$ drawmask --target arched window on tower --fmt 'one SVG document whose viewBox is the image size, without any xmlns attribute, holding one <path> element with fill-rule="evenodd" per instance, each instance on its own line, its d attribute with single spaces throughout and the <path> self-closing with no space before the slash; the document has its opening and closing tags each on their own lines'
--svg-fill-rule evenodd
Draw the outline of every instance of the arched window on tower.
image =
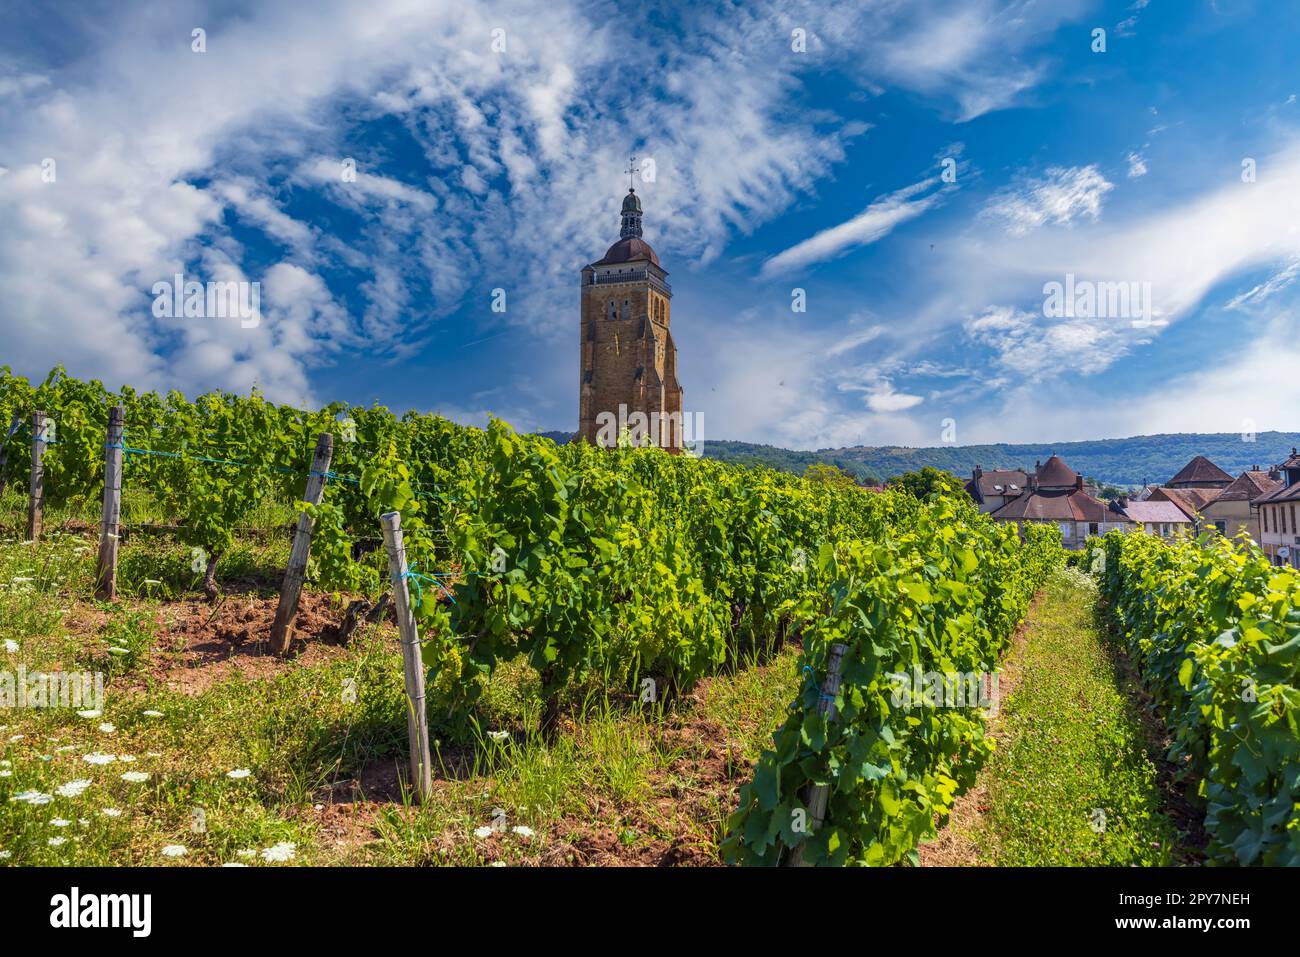
<svg viewBox="0 0 1300 957">
<path fill-rule="evenodd" d="M 617 318 L 617 304 L 615 300 L 612 299 L 607 302 L 607 318 L 612 320 Z"/>
<path fill-rule="evenodd" d="M 624 299 L 622 306 L 621 318 L 628 319 L 632 317 L 631 308 L 631 303 L 629 299 Z"/>
</svg>

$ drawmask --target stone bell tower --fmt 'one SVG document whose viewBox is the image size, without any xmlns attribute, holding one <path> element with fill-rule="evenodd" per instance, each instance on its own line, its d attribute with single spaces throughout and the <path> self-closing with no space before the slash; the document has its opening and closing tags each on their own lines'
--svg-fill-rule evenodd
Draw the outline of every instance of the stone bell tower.
<svg viewBox="0 0 1300 957">
<path fill-rule="evenodd" d="M 580 438 L 595 445 L 612 445 L 626 428 L 636 444 L 652 444 L 676 453 L 682 449 L 682 389 L 677 378 L 677 354 L 670 328 L 671 290 L 654 249 L 642 238 L 642 207 L 631 185 L 622 203 L 620 237 L 600 259 L 581 270 Z M 629 175 L 637 170 L 630 165 Z"/>
</svg>

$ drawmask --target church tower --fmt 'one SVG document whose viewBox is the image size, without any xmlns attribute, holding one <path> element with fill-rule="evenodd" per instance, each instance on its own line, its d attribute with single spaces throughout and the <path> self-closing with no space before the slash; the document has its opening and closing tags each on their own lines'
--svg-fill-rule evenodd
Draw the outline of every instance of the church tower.
<svg viewBox="0 0 1300 957">
<path fill-rule="evenodd" d="M 653 444 L 676 453 L 682 449 L 682 390 L 677 378 L 676 348 L 670 331 L 671 289 L 654 250 L 642 237 L 642 205 L 631 186 L 622 204 L 620 237 L 601 259 L 581 269 L 580 438 L 595 445 L 610 445 L 626 427 L 637 444 Z"/>
</svg>

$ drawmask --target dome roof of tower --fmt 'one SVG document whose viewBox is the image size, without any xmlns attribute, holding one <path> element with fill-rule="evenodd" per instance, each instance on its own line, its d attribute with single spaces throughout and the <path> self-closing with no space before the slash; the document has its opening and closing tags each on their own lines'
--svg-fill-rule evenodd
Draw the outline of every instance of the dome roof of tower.
<svg viewBox="0 0 1300 957">
<path fill-rule="evenodd" d="M 1037 481 L 1040 488 L 1065 488 L 1076 484 L 1077 474 L 1058 456 L 1054 454 L 1037 470 Z"/>
<path fill-rule="evenodd" d="M 640 200 L 636 195 L 633 189 L 630 188 L 628 194 L 623 200 L 622 209 L 623 212 L 642 212 L 642 208 Z"/>
<path fill-rule="evenodd" d="M 651 246 L 641 238 L 635 237 L 626 237 L 613 244 L 607 251 L 603 259 L 592 265 L 606 265 L 648 260 L 658 267 L 660 265 L 657 255 Z"/>
</svg>

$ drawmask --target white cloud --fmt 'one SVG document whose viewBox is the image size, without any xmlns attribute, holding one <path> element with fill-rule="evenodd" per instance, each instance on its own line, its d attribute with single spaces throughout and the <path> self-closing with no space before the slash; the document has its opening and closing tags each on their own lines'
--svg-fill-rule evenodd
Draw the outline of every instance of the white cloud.
<svg viewBox="0 0 1300 957">
<path fill-rule="evenodd" d="M 1257 305 L 1292 285 L 1300 274 L 1300 257 L 1293 259 L 1267 280 L 1235 296 L 1226 304 L 1226 308 L 1237 309 L 1247 306 Z"/>
<path fill-rule="evenodd" d="M 902 411 L 913 407 L 924 401 L 923 397 L 909 394 L 896 392 L 891 383 L 887 381 L 883 381 L 873 388 L 867 395 L 866 401 L 867 405 L 873 412 L 884 413 L 890 413 Z"/>
<path fill-rule="evenodd" d="M 938 182 L 937 178 L 930 178 L 876 199 L 862 212 L 845 222 L 825 230 L 781 252 L 764 262 L 761 272 L 766 277 L 778 275 L 830 258 L 851 248 L 874 243 L 889 234 L 896 226 L 915 218 L 939 203 L 942 193 L 933 189 Z"/>
<path fill-rule="evenodd" d="M 1102 371 L 1126 351 L 1131 340 L 1135 337 L 1131 319 L 1078 317 L 1056 320 L 1008 306 L 995 306 L 967 321 L 963 328 L 969 340 L 991 349 L 993 362 L 1003 370 L 1007 377 L 1032 384 L 1068 371 L 1085 375 Z"/>
<path fill-rule="evenodd" d="M 1140 154 L 1135 152 L 1131 152 L 1127 155 L 1128 169 L 1128 178 L 1135 179 L 1144 175 L 1149 171 L 1144 157 Z"/>
<path fill-rule="evenodd" d="M 1080 217 L 1098 220 L 1104 195 L 1113 188 L 1095 165 L 1080 167 L 1051 167 L 1044 176 L 1000 191 L 984 208 L 983 215 L 1003 224 L 1007 233 L 1012 236 L 1022 236 L 1044 225 L 1068 225 Z"/>
</svg>

